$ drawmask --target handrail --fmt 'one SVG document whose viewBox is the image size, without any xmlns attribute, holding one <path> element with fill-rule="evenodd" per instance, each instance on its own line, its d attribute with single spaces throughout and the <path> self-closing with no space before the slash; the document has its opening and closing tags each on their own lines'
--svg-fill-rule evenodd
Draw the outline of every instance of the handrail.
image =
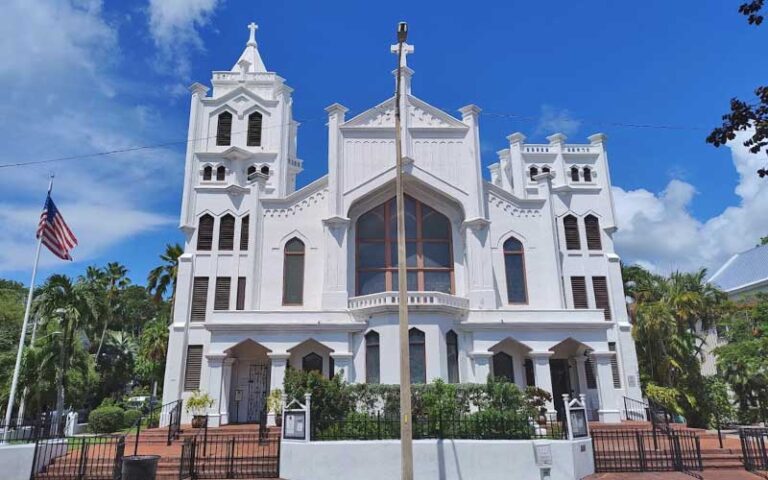
<svg viewBox="0 0 768 480">
<path fill-rule="evenodd" d="M 626 396 L 623 397 L 624 405 L 624 416 L 625 420 L 634 421 L 650 421 L 649 405 L 645 401 L 639 400 Z"/>
</svg>

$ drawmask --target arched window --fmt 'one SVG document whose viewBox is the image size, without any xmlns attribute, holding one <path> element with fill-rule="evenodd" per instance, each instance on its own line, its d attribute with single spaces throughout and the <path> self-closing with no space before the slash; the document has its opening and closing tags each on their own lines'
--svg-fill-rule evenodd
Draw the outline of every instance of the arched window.
<svg viewBox="0 0 768 480">
<path fill-rule="evenodd" d="M 541 173 L 549 173 L 550 171 L 550 167 L 546 166 L 544 166 L 541 171 L 543 172 Z"/>
<path fill-rule="evenodd" d="M 580 239 L 577 218 L 572 215 L 568 215 L 564 217 L 563 222 L 565 235 L 566 249 L 571 250 L 580 250 Z"/>
<path fill-rule="evenodd" d="M 453 294 L 453 261 L 451 239 L 452 231 L 449 219 L 430 207 L 406 195 L 405 202 L 407 283 L 409 291 L 436 291 Z M 380 292 L 398 290 L 397 255 L 397 223 L 395 198 L 363 214 L 356 222 L 357 261 L 356 265 L 357 279 L 357 295 L 365 295 Z"/>
<path fill-rule="evenodd" d="M 314 352 L 308 354 L 302 358 L 302 370 L 305 372 L 309 372 L 316 371 L 322 375 L 323 371 L 323 358 L 318 354 Z"/>
<path fill-rule="evenodd" d="M 265 175 L 269 175 L 270 169 L 268 165 L 263 165 L 260 170 L 261 173 Z"/>
<path fill-rule="evenodd" d="M 219 231 L 218 248 L 222 251 L 232 251 L 234 247 L 235 219 L 231 214 L 227 214 L 220 218 Z"/>
<path fill-rule="evenodd" d="M 590 250 L 601 250 L 601 236 L 598 218 L 590 214 L 584 218 L 587 247 Z"/>
<path fill-rule="evenodd" d="M 532 166 L 529 171 L 530 173 L 530 178 L 532 181 L 537 174 L 538 176 L 538 168 L 534 166 Z"/>
<path fill-rule="evenodd" d="M 505 241 L 503 246 L 507 287 L 508 303 L 527 303 L 527 293 L 524 254 L 523 245 L 517 238 L 511 237 Z"/>
<path fill-rule="evenodd" d="M 203 172 L 203 180 L 206 181 L 210 181 L 212 178 L 212 166 L 208 165 L 204 167 Z"/>
<path fill-rule="evenodd" d="M 261 146 L 262 122 L 262 114 L 258 112 L 254 112 L 248 116 L 247 139 L 247 146 Z"/>
<path fill-rule="evenodd" d="M 588 167 L 584 167 L 583 171 L 584 181 L 587 182 L 591 182 L 592 180 L 592 172 L 590 168 Z"/>
<path fill-rule="evenodd" d="M 249 215 L 247 215 L 242 218 L 241 222 L 240 241 L 240 251 L 248 251 L 249 235 Z"/>
<path fill-rule="evenodd" d="M 205 214 L 199 218 L 197 237 L 197 250 L 206 251 L 210 251 L 212 248 L 214 221 L 213 215 Z"/>
<path fill-rule="evenodd" d="M 304 265 L 305 247 L 303 242 L 297 238 L 293 238 L 286 243 L 284 250 L 283 300 L 283 305 L 301 305 L 303 301 Z"/>
<path fill-rule="evenodd" d="M 415 328 L 411 328 L 409 331 L 409 346 L 411 383 L 426 383 L 426 370 L 425 347 L 425 333 Z"/>
<path fill-rule="evenodd" d="M 218 166 L 216 170 L 216 180 L 219 181 L 224 181 L 226 177 L 226 168 L 223 166 Z"/>
<path fill-rule="evenodd" d="M 494 354 L 492 359 L 493 365 L 493 376 L 497 379 L 505 379 L 510 382 L 514 382 L 514 375 L 513 360 L 511 356 L 504 352 L 499 352 Z"/>
<path fill-rule="evenodd" d="M 571 181 L 574 182 L 579 182 L 579 169 L 576 167 L 572 167 L 571 170 Z"/>
<path fill-rule="evenodd" d="M 380 383 L 380 353 L 379 334 L 374 331 L 370 331 L 365 336 L 366 360 L 366 382 L 372 384 L 376 384 Z"/>
<path fill-rule="evenodd" d="M 222 112 L 218 117 L 216 144 L 219 146 L 225 146 L 230 145 L 231 141 L 232 118 L 232 114 L 229 112 Z"/>
<path fill-rule="evenodd" d="M 252 165 L 248 167 L 246 173 L 248 177 L 250 177 L 254 174 L 255 174 L 257 170 L 255 166 L 253 165 Z"/>
<path fill-rule="evenodd" d="M 449 330 L 446 334 L 447 369 L 449 383 L 459 383 L 458 345 L 458 336 L 453 330 Z"/>
</svg>

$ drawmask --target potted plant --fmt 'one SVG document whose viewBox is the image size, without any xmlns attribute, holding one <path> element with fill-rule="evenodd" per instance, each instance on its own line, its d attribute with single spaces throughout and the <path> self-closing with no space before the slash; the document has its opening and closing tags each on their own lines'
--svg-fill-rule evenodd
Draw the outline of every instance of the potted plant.
<svg viewBox="0 0 768 480">
<path fill-rule="evenodd" d="M 267 423 L 269 427 L 273 425 L 282 426 L 282 412 L 283 408 L 282 397 L 282 390 L 278 389 L 275 389 L 271 391 L 267 400 L 268 416 Z"/>
<path fill-rule="evenodd" d="M 192 414 L 192 428 L 199 428 L 204 427 L 207 420 L 207 410 L 213 406 L 214 400 L 205 392 L 196 391 L 187 399 L 185 408 L 188 413 Z"/>
</svg>

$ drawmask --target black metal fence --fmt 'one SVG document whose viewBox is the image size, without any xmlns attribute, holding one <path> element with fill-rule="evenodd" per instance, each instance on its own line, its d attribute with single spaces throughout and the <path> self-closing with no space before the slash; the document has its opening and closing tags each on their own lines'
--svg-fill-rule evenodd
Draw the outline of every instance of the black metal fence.
<svg viewBox="0 0 768 480">
<path fill-rule="evenodd" d="M 45 415 L 34 420 L 26 419 L 22 421 L 13 418 L 9 425 L 0 424 L 0 440 L 12 443 L 32 443 L 38 440 L 43 439 L 59 438 L 63 436 L 66 421 L 66 417 L 64 416 L 58 418 L 53 415 Z"/>
<path fill-rule="evenodd" d="M 263 437 L 257 433 L 232 435 L 210 434 L 206 438 L 198 436 L 186 438 L 182 446 L 180 473 L 180 479 L 234 479 L 257 478 L 279 478 L 279 457 L 280 441 L 279 436 L 269 436 Z"/>
<path fill-rule="evenodd" d="M 745 469 L 752 472 L 768 471 L 768 451 L 766 451 L 766 441 L 768 438 L 768 428 L 762 427 L 741 427 L 739 433 L 742 450 L 742 458 Z"/>
<path fill-rule="evenodd" d="M 163 405 L 157 409 L 154 409 L 150 415 L 149 425 L 154 426 L 159 424 L 162 425 L 167 421 L 167 445 L 171 445 L 172 441 L 178 439 L 181 431 L 181 421 L 183 400 L 181 399 Z"/>
<path fill-rule="evenodd" d="M 624 419 L 631 421 L 650 421 L 650 417 L 649 406 L 643 401 L 624 396 L 623 398 L 624 402 Z"/>
<path fill-rule="evenodd" d="M 93 436 L 38 440 L 36 444 L 31 475 L 31 480 L 53 479 L 58 480 L 119 480 L 121 476 L 122 464 L 125 447 L 125 435 L 101 435 Z"/>
<path fill-rule="evenodd" d="M 566 422 L 558 419 L 555 414 L 543 416 L 540 420 L 520 415 L 485 415 L 475 414 L 425 416 L 421 415 L 412 417 L 413 439 L 564 439 L 568 438 Z M 313 421 L 312 430 L 312 440 L 318 441 L 341 440 L 379 440 L 400 438 L 400 417 L 378 413 L 376 414 L 353 414 L 324 426 Z"/>
<path fill-rule="evenodd" d="M 649 430 L 592 430 L 592 439 L 596 472 L 637 472 L 680 471 L 690 473 L 703 469 L 699 437 L 694 432 L 679 432 L 675 431 L 665 432 Z"/>
</svg>

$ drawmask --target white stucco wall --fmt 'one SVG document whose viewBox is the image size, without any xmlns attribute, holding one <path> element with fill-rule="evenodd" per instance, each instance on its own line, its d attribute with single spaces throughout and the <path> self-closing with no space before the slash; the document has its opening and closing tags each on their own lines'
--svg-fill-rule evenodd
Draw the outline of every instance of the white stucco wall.
<svg viewBox="0 0 768 480">
<path fill-rule="evenodd" d="M 10 445 L 11 444 L 0 445 L 0 467 L 2 470 L 2 478 L 5 480 L 28 480 L 32 472 L 35 450 L 35 443 L 26 443 Z M 40 453 L 35 466 L 35 472 L 39 472 L 50 463 L 51 459 L 64 455 L 67 451 L 67 439 L 61 440 L 49 440 L 40 444 L 46 443 L 45 448 L 40 448 Z"/>
<path fill-rule="evenodd" d="M 414 459 L 414 479 L 419 480 L 482 480 L 508 478 L 523 480 L 579 480 L 594 472 L 591 440 L 587 439 L 578 441 L 474 440 L 417 440 L 413 441 Z M 284 441 L 281 446 L 281 476 L 294 480 L 389 480 L 400 477 L 400 441 L 387 441 L 351 441 L 303 443 Z M 553 465 L 537 465 L 534 445 L 550 445 Z M 543 476 L 547 468 L 550 476 Z"/>
</svg>

